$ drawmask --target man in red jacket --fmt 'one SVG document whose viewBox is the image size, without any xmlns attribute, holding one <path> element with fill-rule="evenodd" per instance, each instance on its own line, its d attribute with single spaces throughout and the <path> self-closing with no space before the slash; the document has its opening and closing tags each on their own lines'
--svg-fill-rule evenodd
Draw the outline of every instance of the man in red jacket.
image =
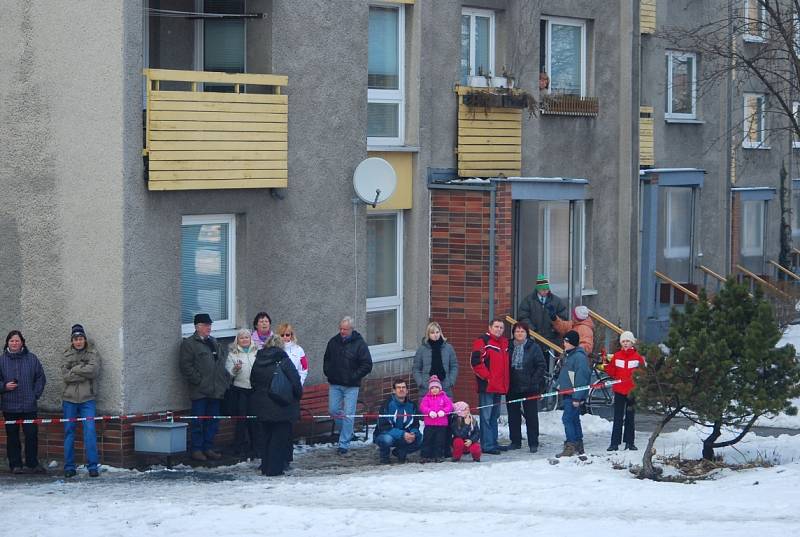
<svg viewBox="0 0 800 537">
<path fill-rule="evenodd" d="M 493 319 L 489 325 L 487 333 L 474 340 L 471 357 L 471 366 L 476 377 L 479 400 L 481 441 L 482 451 L 489 454 L 497 455 L 506 450 L 504 446 L 500 446 L 498 442 L 498 421 L 502 396 L 508 392 L 510 381 L 508 354 L 508 341 L 504 336 L 504 322 L 500 319 Z"/>
</svg>

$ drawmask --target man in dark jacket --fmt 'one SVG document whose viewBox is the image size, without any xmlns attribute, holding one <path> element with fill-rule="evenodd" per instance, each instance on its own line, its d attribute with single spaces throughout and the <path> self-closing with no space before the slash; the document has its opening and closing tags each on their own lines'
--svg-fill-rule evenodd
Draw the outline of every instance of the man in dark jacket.
<svg viewBox="0 0 800 537">
<path fill-rule="evenodd" d="M 191 414 L 197 416 L 212 416 L 219 415 L 221 401 L 231 381 L 231 377 L 226 368 L 220 345 L 211 335 L 212 321 L 208 314 L 201 313 L 194 316 L 195 333 L 183 339 L 180 350 L 180 371 L 190 386 Z M 191 426 L 191 455 L 194 460 L 201 461 L 221 459 L 221 454 L 213 449 L 215 436 L 218 429 L 218 419 L 205 419 L 203 420 L 193 420 Z"/>
<path fill-rule="evenodd" d="M 508 393 L 509 383 L 509 377 L 508 342 L 504 335 L 504 322 L 500 319 L 493 319 L 489 325 L 487 333 L 476 339 L 473 344 L 471 358 L 471 366 L 476 377 L 477 389 L 479 398 L 481 442 L 483 452 L 496 455 L 505 450 L 505 446 L 500 446 L 498 442 L 498 422 L 503 394 Z"/>
<path fill-rule="evenodd" d="M 396 379 L 393 383 L 393 394 L 382 406 L 379 411 L 379 416 L 374 436 L 374 443 L 379 446 L 381 464 L 390 464 L 390 449 L 394 448 L 393 452 L 400 463 L 404 463 L 408 454 L 419 450 L 421 446 L 422 435 L 419 429 L 418 409 L 416 404 L 408 398 L 408 389 L 406 381 L 402 379 Z"/>
<path fill-rule="evenodd" d="M 362 336 L 353 329 L 354 320 L 347 315 L 339 322 L 339 333 L 329 340 L 324 356 L 323 371 L 329 383 L 329 412 L 334 417 L 340 429 L 338 452 L 341 455 L 347 454 L 353 433 L 354 423 L 354 416 L 356 409 L 361 380 L 372 371 L 372 359 L 367 345 Z"/>
<path fill-rule="evenodd" d="M 563 300 L 552 293 L 550 289 L 549 281 L 546 275 L 540 274 L 537 278 L 535 290 L 523 299 L 520 304 L 517 316 L 517 321 L 525 322 L 536 332 L 557 345 L 561 345 L 561 339 L 552 323 L 558 316 L 563 320 L 569 320 L 569 314 Z M 542 351 L 546 352 L 548 348 L 542 347 Z"/>
<path fill-rule="evenodd" d="M 521 432 L 522 416 L 524 412 L 529 451 L 535 454 L 538 450 L 539 424 L 538 419 L 538 400 L 527 398 L 541 393 L 544 382 L 545 362 L 542 352 L 538 344 L 528 336 L 529 326 L 523 322 L 517 322 L 512 329 L 513 338 L 509 350 L 510 372 L 510 383 L 509 392 L 506 397 L 510 441 L 509 449 L 520 449 L 522 441 Z"/>
</svg>

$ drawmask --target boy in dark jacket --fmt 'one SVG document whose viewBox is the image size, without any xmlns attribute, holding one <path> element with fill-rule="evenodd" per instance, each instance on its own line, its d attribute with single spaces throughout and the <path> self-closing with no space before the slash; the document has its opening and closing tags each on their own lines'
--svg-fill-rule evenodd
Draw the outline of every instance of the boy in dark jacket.
<svg viewBox="0 0 800 537">
<path fill-rule="evenodd" d="M 453 435 L 452 450 L 452 462 L 458 462 L 465 452 L 470 452 L 474 462 L 480 462 L 481 453 L 480 436 L 480 428 L 472 415 L 468 404 L 463 401 L 458 401 L 453 406 L 454 415 L 451 424 L 451 431 Z"/>
<path fill-rule="evenodd" d="M 566 333 L 564 337 L 565 354 L 562 358 L 563 362 L 558 381 L 561 390 L 585 386 L 589 385 L 591 373 L 585 352 L 579 345 L 579 334 L 573 330 Z M 568 457 L 576 454 L 583 454 L 583 437 L 580 419 L 580 406 L 586 395 L 586 390 L 565 395 L 563 399 L 563 410 L 562 421 L 564 425 L 566 440 L 563 450 L 557 457 Z"/>
<path fill-rule="evenodd" d="M 393 383 L 393 395 L 380 407 L 378 420 L 374 436 L 374 443 L 378 445 L 381 464 L 390 464 L 390 450 L 394 448 L 393 453 L 400 463 L 404 463 L 408 454 L 418 451 L 422 443 L 422 434 L 419 429 L 418 409 L 416 404 L 408 398 L 408 390 L 406 380 L 396 379 Z"/>
</svg>

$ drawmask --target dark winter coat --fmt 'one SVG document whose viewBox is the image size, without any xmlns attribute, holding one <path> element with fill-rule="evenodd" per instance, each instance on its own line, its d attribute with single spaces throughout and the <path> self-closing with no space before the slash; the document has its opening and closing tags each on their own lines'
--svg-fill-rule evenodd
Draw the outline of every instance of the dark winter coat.
<svg viewBox="0 0 800 537">
<path fill-rule="evenodd" d="M 591 376 L 591 372 L 585 352 L 582 347 L 575 347 L 565 353 L 562 358 L 563 362 L 558 379 L 559 389 L 565 389 L 587 386 L 590 382 Z M 577 400 L 582 400 L 586 398 L 589 390 L 583 390 L 567 396 Z M 570 377 L 570 373 L 574 374 L 574 381 Z"/>
<path fill-rule="evenodd" d="M 190 399 L 194 400 L 206 398 L 217 399 L 223 399 L 225 392 L 231 383 L 232 377 L 225 367 L 226 359 L 222 354 L 222 350 L 216 339 L 210 336 L 207 343 L 202 340 L 196 332 L 183 340 L 180 349 L 180 369 L 190 388 Z M 215 348 L 215 353 L 212 353 L 211 347 Z"/>
<path fill-rule="evenodd" d="M 427 338 L 424 338 L 415 355 L 412 368 L 414 378 L 420 393 L 427 393 L 432 359 L 432 349 Z M 452 345 L 445 341 L 441 347 L 442 363 L 446 374 L 444 379 L 439 379 L 442 383 L 442 389 L 449 394 L 452 394 L 452 390 L 458 376 L 458 364 L 456 354 Z"/>
<path fill-rule="evenodd" d="M 371 372 L 373 363 L 369 349 L 363 338 L 357 331 L 353 330 L 351 336 L 345 341 L 337 334 L 329 340 L 324 354 L 323 371 L 329 384 L 353 387 L 359 387 L 362 379 Z"/>
<path fill-rule="evenodd" d="M 463 418 L 457 415 L 453 417 L 451 424 L 451 431 L 454 438 L 460 438 L 463 440 L 469 440 L 474 443 L 480 443 L 480 429 L 477 420 L 473 417 L 471 424 L 467 424 Z"/>
<path fill-rule="evenodd" d="M 248 407 L 248 414 L 257 416 L 258 421 L 275 422 L 291 422 L 299 419 L 300 411 L 300 401 L 303 392 L 298 371 L 288 356 L 282 349 L 275 347 L 268 347 L 258 351 L 251 371 L 250 380 L 253 391 L 250 396 Z M 291 382 L 294 401 L 286 406 L 277 403 L 269 394 L 270 386 L 277 367 L 281 368 Z"/>
<path fill-rule="evenodd" d="M 474 341 L 472 349 L 471 366 L 476 378 L 478 393 L 489 393 L 504 394 L 508 393 L 509 383 L 509 361 L 507 357 L 508 347 L 508 340 L 503 336 L 496 338 L 490 334 L 486 333 Z"/>
<path fill-rule="evenodd" d="M 518 310 L 517 320 L 525 322 L 535 331 L 552 342 L 556 344 L 560 345 L 562 339 L 553 326 L 551 316 L 549 309 L 552 309 L 555 314 L 560 318 L 567 321 L 570 317 L 564 302 L 558 297 L 551 293 L 547 293 L 544 306 L 539 300 L 538 292 L 534 291 L 523 299 Z"/>
<path fill-rule="evenodd" d="M 24 348 L 20 353 L 12 353 L 6 349 L 0 357 L 0 406 L 4 412 L 17 413 L 28 413 L 37 411 L 37 402 L 43 392 L 46 382 L 45 374 L 42 366 L 36 355 Z M 6 392 L 5 385 L 12 380 L 17 380 L 17 388 Z"/>
<path fill-rule="evenodd" d="M 380 407 L 378 421 L 376 426 L 375 435 L 386 433 L 394 429 L 416 434 L 418 437 L 422 435 L 419 430 L 419 420 L 418 416 L 420 413 L 416 404 L 412 401 L 408 399 L 402 403 L 393 395 Z"/>
<path fill-rule="evenodd" d="M 513 341 L 510 343 L 508 354 L 509 358 L 510 380 L 510 384 L 509 393 L 523 395 L 529 395 L 541 393 L 544 383 L 544 376 L 546 365 L 543 354 L 539 345 L 535 341 L 527 337 L 524 343 L 524 353 L 520 364 L 515 364 L 513 357 L 515 345 Z"/>
</svg>

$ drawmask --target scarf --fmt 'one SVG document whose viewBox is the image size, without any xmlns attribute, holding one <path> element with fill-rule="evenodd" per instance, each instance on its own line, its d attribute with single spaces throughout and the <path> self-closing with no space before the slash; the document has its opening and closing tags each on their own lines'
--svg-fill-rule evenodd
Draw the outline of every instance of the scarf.
<svg viewBox="0 0 800 537">
<path fill-rule="evenodd" d="M 427 340 L 432 350 L 432 356 L 431 365 L 429 373 L 431 375 L 435 375 L 439 378 L 440 382 L 444 381 L 446 374 L 443 364 L 441 351 L 444 341 L 441 337 L 435 341 Z"/>
<path fill-rule="evenodd" d="M 513 342 L 514 345 L 511 363 L 512 368 L 518 370 L 522 369 L 523 365 L 524 351 L 525 341 L 520 343 L 515 340 Z"/>
</svg>

